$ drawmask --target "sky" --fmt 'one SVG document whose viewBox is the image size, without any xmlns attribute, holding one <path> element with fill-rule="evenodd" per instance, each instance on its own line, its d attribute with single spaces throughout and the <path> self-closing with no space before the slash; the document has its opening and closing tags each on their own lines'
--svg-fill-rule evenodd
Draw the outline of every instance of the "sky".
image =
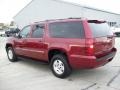
<svg viewBox="0 0 120 90">
<path fill-rule="evenodd" d="M 23 8 L 32 0 L 0 0 L 0 22 L 7 23 L 11 21 L 12 20 L 13 20 L 12 18 Z M 87 6 L 100 9 L 116 13 L 119 13 L 120 15 L 120 0 L 63 0 L 66 1 L 71 2 Z"/>
<path fill-rule="evenodd" d="M 16 14 L 24 7 L 32 0 L 0 0 L 0 22 L 7 23 L 9 23 Z"/>
</svg>

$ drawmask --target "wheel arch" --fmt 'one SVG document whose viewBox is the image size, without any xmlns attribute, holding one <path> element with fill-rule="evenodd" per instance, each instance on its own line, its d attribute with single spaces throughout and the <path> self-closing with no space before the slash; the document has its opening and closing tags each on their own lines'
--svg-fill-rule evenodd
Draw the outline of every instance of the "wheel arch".
<svg viewBox="0 0 120 90">
<path fill-rule="evenodd" d="M 13 47 L 13 45 L 9 43 L 7 43 L 5 47 L 7 51 L 8 46 L 9 47 Z"/>
<path fill-rule="evenodd" d="M 67 56 L 66 57 L 69 64 L 69 61 L 68 58 L 69 60 L 68 56 L 68 52 L 66 50 L 59 48 L 53 48 L 49 50 L 48 53 L 48 58 L 49 62 L 51 62 L 51 58 L 55 55 L 60 54 Z"/>
</svg>

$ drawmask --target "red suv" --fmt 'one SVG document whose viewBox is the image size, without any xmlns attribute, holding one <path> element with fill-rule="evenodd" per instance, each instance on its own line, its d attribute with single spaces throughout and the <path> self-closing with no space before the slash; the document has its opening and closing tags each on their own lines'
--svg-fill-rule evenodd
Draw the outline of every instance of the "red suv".
<svg viewBox="0 0 120 90">
<path fill-rule="evenodd" d="M 60 78 L 64 78 L 71 74 L 72 69 L 77 69 L 94 68 L 102 66 L 111 61 L 114 57 L 116 53 L 116 48 L 114 47 L 115 43 L 115 39 L 113 34 L 108 25 L 105 21 L 91 20 L 83 19 L 79 18 L 69 18 L 71 19 L 66 19 L 48 20 L 41 22 L 37 22 L 33 24 L 26 26 L 19 32 L 18 36 L 9 38 L 6 44 L 6 49 L 8 57 L 8 58 L 11 62 L 17 61 L 17 57 L 25 57 L 44 61 L 50 63 L 50 67 L 54 75 Z"/>
</svg>

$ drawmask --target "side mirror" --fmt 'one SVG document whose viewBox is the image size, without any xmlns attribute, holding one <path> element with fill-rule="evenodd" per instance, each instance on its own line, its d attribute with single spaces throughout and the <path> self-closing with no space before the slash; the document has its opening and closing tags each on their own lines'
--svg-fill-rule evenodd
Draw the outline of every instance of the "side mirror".
<svg viewBox="0 0 120 90">
<path fill-rule="evenodd" d="M 23 37 L 19 35 L 21 34 L 17 34 L 13 37 L 20 39 Z"/>
<path fill-rule="evenodd" d="M 15 32 L 18 33 L 20 32 L 20 29 L 18 28 L 16 28 Z"/>
<path fill-rule="evenodd" d="M 18 38 L 21 39 L 23 37 L 19 34 L 18 33 Z"/>
</svg>

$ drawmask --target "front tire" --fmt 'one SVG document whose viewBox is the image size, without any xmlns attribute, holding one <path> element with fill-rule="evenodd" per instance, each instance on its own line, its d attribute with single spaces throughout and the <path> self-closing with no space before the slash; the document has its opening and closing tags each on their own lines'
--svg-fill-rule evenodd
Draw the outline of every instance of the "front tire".
<svg viewBox="0 0 120 90">
<path fill-rule="evenodd" d="M 7 54 L 9 61 L 14 62 L 18 61 L 17 60 L 17 57 L 12 47 L 8 47 L 7 50 Z"/>
<path fill-rule="evenodd" d="M 54 55 L 52 59 L 51 60 L 51 65 L 50 63 L 51 69 L 52 71 L 55 76 L 59 78 L 65 78 L 69 76 L 70 75 L 72 70 L 71 69 L 67 61 L 67 59 L 65 55 L 57 54 L 59 55 Z"/>
</svg>

